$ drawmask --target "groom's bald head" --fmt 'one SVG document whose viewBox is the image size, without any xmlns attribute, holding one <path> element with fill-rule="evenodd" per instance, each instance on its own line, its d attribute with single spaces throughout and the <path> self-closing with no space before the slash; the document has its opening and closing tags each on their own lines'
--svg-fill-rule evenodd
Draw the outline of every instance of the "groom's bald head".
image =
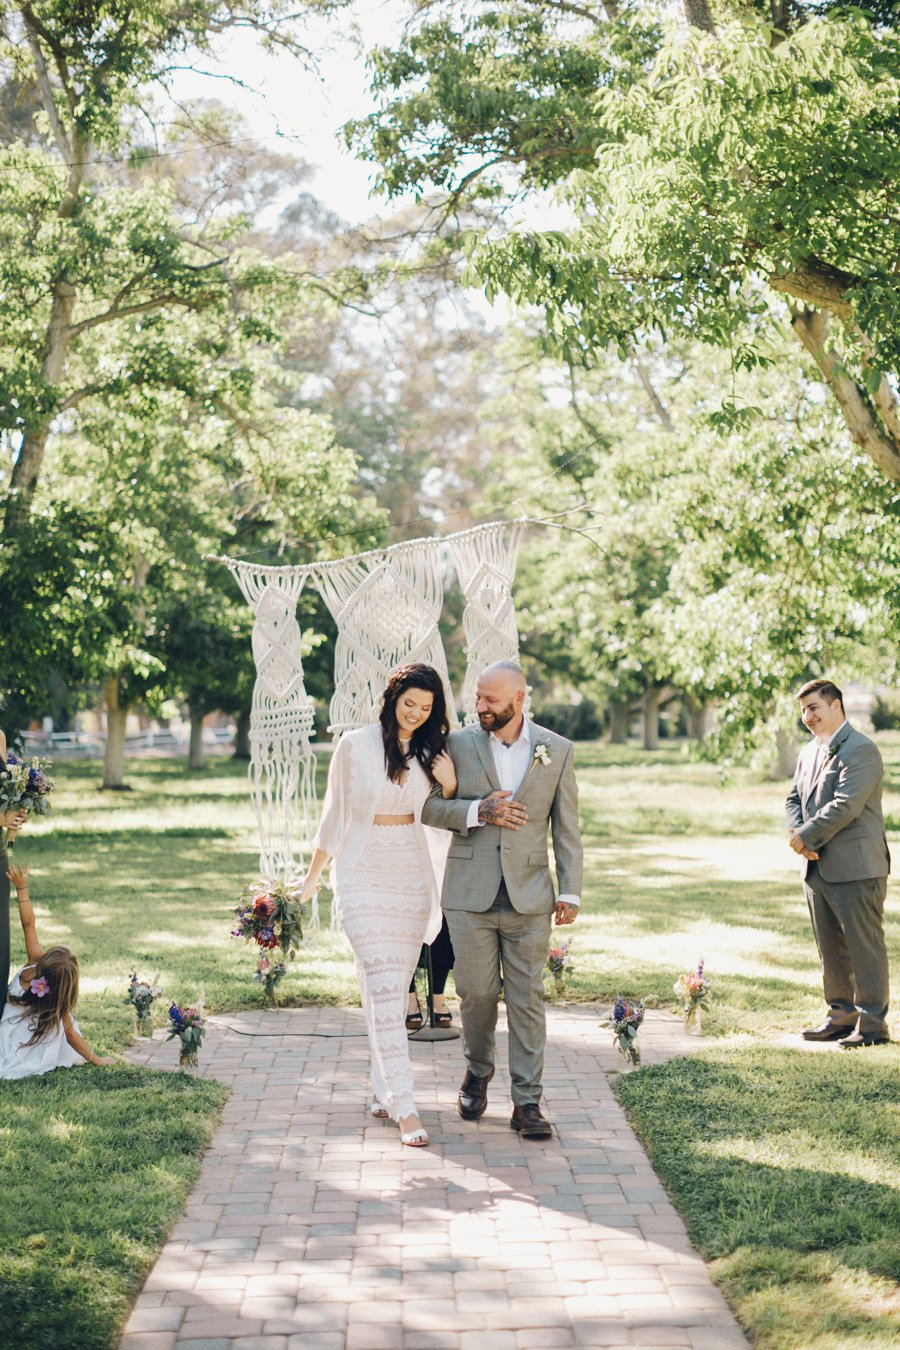
<svg viewBox="0 0 900 1350">
<path fill-rule="evenodd" d="M 521 714 L 527 691 L 527 687 L 524 675 L 517 663 L 510 661 L 500 661 L 489 665 L 479 676 L 476 686 L 476 710 L 482 730 L 498 732 L 516 719 Z"/>
</svg>

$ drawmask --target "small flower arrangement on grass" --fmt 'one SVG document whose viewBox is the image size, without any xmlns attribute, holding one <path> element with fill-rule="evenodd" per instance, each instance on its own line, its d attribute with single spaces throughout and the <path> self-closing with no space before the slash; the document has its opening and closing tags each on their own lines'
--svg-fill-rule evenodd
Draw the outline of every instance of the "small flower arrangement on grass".
<svg viewBox="0 0 900 1350">
<path fill-rule="evenodd" d="M 36 755 L 29 764 L 19 761 L 13 753 L 8 753 L 5 766 L 0 766 L 0 814 L 26 809 L 31 815 L 44 815 L 50 811 L 49 796 L 55 786 L 55 781 L 46 773 L 51 764 L 50 760 L 40 760 Z M 7 838 L 7 847 L 11 850 L 14 845 L 15 833 Z"/>
<path fill-rule="evenodd" d="M 202 1006 L 183 1008 L 173 1002 L 169 1009 L 170 1030 L 167 1039 L 180 1038 L 179 1068 L 183 1070 L 198 1065 L 198 1057 L 205 1030 L 205 1023 Z"/>
<path fill-rule="evenodd" d="M 566 975 L 575 968 L 569 959 L 569 942 L 563 942 L 549 949 L 546 964 L 546 969 L 553 981 L 555 997 L 564 998 L 565 992 Z"/>
<path fill-rule="evenodd" d="M 161 995 L 162 990 L 138 979 L 135 971 L 130 978 L 128 994 L 124 1002 L 133 1006 L 135 1010 L 138 1036 L 147 1037 L 152 1037 L 153 1029 L 152 1004 Z"/>
<path fill-rule="evenodd" d="M 286 967 L 283 961 L 273 961 L 271 957 L 264 953 L 260 957 L 253 977 L 254 981 L 263 985 L 266 998 L 273 1006 L 277 1001 L 277 989 L 280 982 L 286 973 Z"/>
<path fill-rule="evenodd" d="M 285 958 L 292 961 L 302 940 L 302 927 L 300 893 L 299 885 L 262 878 L 251 886 L 235 908 L 236 923 L 232 930 L 232 935 L 254 943 L 266 952 L 279 949 Z M 276 986 L 287 971 L 283 961 L 270 962 L 269 968 L 263 971 L 261 960 L 253 978 L 264 985 L 266 996 L 274 1003 Z"/>
<path fill-rule="evenodd" d="M 619 1050 L 629 1064 L 639 1067 L 641 1060 L 640 1051 L 637 1041 L 638 1032 L 644 1018 L 645 1004 L 643 999 L 636 1003 L 627 1001 L 623 996 L 617 995 L 609 1017 L 604 1024 L 612 1029 Z"/>
<path fill-rule="evenodd" d="M 701 1025 L 700 1010 L 707 1006 L 707 1000 L 712 988 L 711 982 L 704 976 L 704 964 L 701 958 L 695 971 L 686 972 L 680 975 L 673 985 L 673 992 L 683 1000 L 684 1030 L 690 1034 L 701 1035 Z"/>
</svg>

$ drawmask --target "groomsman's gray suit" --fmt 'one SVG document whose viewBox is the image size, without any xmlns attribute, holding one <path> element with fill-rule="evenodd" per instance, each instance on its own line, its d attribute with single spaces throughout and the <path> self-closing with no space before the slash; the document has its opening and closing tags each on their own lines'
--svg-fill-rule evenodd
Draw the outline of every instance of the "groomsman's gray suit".
<svg viewBox="0 0 900 1350">
<path fill-rule="evenodd" d="M 466 823 L 471 803 L 484 799 L 500 787 L 487 732 L 474 726 L 451 733 L 447 745 L 459 778 L 456 798 L 444 800 L 437 788 L 423 808 L 423 823 L 453 831 L 441 897 L 455 953 L 455 981 L 460 1000 L 465 1054 L 470 1072 L 482 1079 L 494 1070 L 496 1024 L 502 974 L 509 1029 L 509 1061 L 514 1105 L 539 1104 L 546 1032 L 543 981 L 555 895 L 548 854 L 548 826 L 552 836 L 560 895 L 581 895 L 582 856 L 572 742 L 532 722 L 530 729 L 532 747 L 546 745 L 550 764 L 533 759 L 515 797 L 528 811 L 528 820 L 518 831 L 487 824 L 469 830 Z"/>
<path fill-rule="evenodd" d="M 814 739 L 800 751 L 792 787 L 787 800 L 788 829 L 796 830 L 808 849 L 819 854 L 818 861 L 803 859 L 804 886 L 823 967 L 825 999 L 829 1005 L 828 1022 L 868 1036 L 887 1036 L 885 1021 L 888 1008 L 888 965 L 883 928 L 883 913 L 890 863 L 881 802 L 883 773 L 882 757 L 873 741 L 846 723 L 832 738 L 827 759 Z"/>
</svg>

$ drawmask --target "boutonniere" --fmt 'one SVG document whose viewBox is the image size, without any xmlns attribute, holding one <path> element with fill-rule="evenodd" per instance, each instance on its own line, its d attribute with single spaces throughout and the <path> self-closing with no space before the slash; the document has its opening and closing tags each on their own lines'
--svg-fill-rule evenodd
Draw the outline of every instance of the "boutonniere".
<svg viewBox="0 0 900 1350">
<path fill-rule="evenodd" d="M 845 733 L 839 740 L 829 746 L 826 751 L 823 762 L 823 767 L 831 762 L 836 756 L 848 738 L 849 733 Z"/>
<path fill-rule="evenodd" d="M 538 764 L 548 767 L 551 763 L 551 756 L 548 748 L 545 743 L 539 743 L 534 746 L 532 761 L 529 770 L 530 774 Z"/>
</svg>

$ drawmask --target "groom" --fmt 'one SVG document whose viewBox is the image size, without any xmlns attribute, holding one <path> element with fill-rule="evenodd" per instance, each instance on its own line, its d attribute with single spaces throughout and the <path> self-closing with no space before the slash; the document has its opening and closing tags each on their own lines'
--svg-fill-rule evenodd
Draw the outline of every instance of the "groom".
<svg viewBox="0 0 900 1350">
<path fill-rule="evenodd" d="M 448 746 L 458 777 L 457 797 L 444 800 L 438 788 L 424 806 L 422 822 L 452 831 L 442 899 L 455 955 L 455 981 L 460 1003 L 467 1072 L 459 1093 L 458 1110 L 464 1120 L 478 1120 L 487 1107 L 487 1088 L 495 1068 L 495 1031 L 501 986 L 507 1009 L 513 1109 L 510 1125 L 525 1138 L 548 1138 L 553 1131 L 540 1109 L 544 1047 L 546 1036 L 543 977 L 553 916 L 558 925 L 573 923 L 579 912 L 582 860 L 572 742 L 525 719 L 526 682 L 518 664 L 499 661 L 483 671 L 475 687 L 478 724 L 450 734 Z M 555 899 L 548 855 L 548 825 L 552 834 L 560 896 Z"/>
</svg>

